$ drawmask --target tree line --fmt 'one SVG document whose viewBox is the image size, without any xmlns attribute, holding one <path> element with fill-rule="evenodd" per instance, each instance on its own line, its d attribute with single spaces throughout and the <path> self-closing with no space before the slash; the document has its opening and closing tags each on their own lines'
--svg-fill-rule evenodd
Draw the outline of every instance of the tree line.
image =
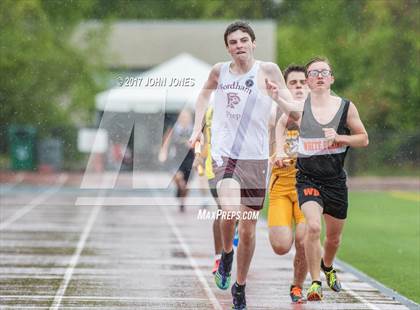
<svg viewBox="0 0 420 310">
<path fill-rule="evenodd" d="M 211 1 L 191 0 L 121 0 L 117 1 L 99 0 L 25 0 L 20 1 L 4 0 L 0 3 L 0 71 L 1 133 L 10 123 L 31 123 L 47 134 L 53 128 L 92 122 L 94 107 L 94 95 L 106 86 L 107 69 L 101 60 L 100 48 L 106 39 L 106 27 L 91 34 L 89 44 L 83 49 L 76 49 L 69 40 L 75 28 L 81 21 L 93 19 L 103 21 L 108 24 L 116 20 L 130 19 L 147 20 L 193 20 L 220 19 L 228 21 L 238 19 L 254 20 L 271 19 L 277 22 L 277 61 L 282 69 L 290 63 L 304 63 L 313 56 L 326 55 L 332 63 L 336 80 L 334 90 L 337 94 L 351 99 L 357 106 L 364 122 L 376 145 L 369 148 L 368 156 L 359 153 L 364 163 L 370 165 L 370 160 L 384 165 L 403 161 L 418 165 L 420 135 L 418 127 L 420 120 L 419 50 L 420 6 L 418 0 L 220 0 Z M 89 61 L 94 54 L 95 62 Z"/>
</svg>

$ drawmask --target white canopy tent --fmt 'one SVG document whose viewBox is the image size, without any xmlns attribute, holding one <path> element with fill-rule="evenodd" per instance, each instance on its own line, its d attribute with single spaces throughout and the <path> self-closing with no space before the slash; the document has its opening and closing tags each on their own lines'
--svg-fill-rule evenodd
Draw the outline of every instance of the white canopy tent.
<svg viewBox="0 0 420 310">
<path fill-rule="evenodd" d="M 136 77 L 121 79 L 122 86 L 110 89 L 100 93 L 96 97 L 96 108 L 101 111 L 120 112 L 155 113 L 160 111 L 173 112 L 179 111 L 186 106 L 192 108 L 204 83 L 207 79 L 211 68 L 207 63 L 195 58 L 189 54 L 184 53 L 177 56 Z M 175 78 L 178 83 L 176 85 L 172 84 Z"/>
</svg>

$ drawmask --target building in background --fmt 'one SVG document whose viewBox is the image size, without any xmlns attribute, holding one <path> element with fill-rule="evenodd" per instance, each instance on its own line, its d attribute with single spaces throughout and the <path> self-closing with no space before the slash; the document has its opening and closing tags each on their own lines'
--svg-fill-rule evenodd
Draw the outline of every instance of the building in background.
<svg viewBox="0 0 420 310">
<path fill-rule="evenodd" d="M 217 62 L 230 60 L 229 56 L 226 52 L 223 36 L 225 30 L 230 21 L 126 21 L 112 23 L 109 27 L 104 53 L 106 63 L 109 69 L 119 72 L 127 72 L 140 73 L 164 62 L 182 53 L 188 53 L 197 58 L 212 65 Z M 255 58 L 274 62 L 276 58 L 276 25 L 274 21 L 267 20 L 265 21 L 249 21 L 255 31 L 257 46 Z M 90 21 L 80 25 L 77 29 L 73 38 L 76 45 L 83 46 L 84 36 L 89 35 L 89 30 L 101 27 L 102 23 L 95 21 Z"/>
</svg>

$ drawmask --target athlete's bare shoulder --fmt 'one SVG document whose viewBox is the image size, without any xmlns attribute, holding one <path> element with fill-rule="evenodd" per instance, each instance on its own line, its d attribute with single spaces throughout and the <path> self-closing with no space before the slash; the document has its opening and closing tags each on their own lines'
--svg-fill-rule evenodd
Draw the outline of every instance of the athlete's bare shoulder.
<svg viewBox="0 0 420 310">
<path fill-rule="evenodd" d="M 211 77 L 213 75 L 218 78 L 220 74 L 223 63 L 221 62 L 214 64 L 210 72 Z"/>
<path fill-rule="evenodd" d="M 217 86 L 221 70 L 223 63 L 217 63 L 211 68 L 207 82 L 205 84 L 205 88 L 211 89 L 215 89 Z"/>
<path fill-rule="evenodd" d="M 351 117 L 352 117 L 354 116 L 359 117 L 358 110 L 355 104 L 351 101 L 349 101 L 348 115 Z"/>
<path fill-rule="evenodd" d="M 278 65 L 272 62 L 267 62 L 261 61 L 260 63 L 260 67 L 263 71 L 263 72 L 269 76 L 276 75 L 274 74 L 278 73 L 282 74 L 281 73 L 280 69 Z"/>
</svg>

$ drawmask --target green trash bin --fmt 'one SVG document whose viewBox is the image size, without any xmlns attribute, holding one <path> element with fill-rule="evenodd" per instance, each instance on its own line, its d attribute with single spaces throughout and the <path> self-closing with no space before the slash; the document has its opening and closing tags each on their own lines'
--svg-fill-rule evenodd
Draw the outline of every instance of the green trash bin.
<svg viewBox="0 0 420 310">
<path fill-rule="evenodd" d="M 27 126 L 11 125 L 8 129 L 8 133 L 9 151 L 11 158 L 11 166 L 12 170 L 35 170 L 36 166 L 36 129 L 31 126 Z"/>
</svg>

